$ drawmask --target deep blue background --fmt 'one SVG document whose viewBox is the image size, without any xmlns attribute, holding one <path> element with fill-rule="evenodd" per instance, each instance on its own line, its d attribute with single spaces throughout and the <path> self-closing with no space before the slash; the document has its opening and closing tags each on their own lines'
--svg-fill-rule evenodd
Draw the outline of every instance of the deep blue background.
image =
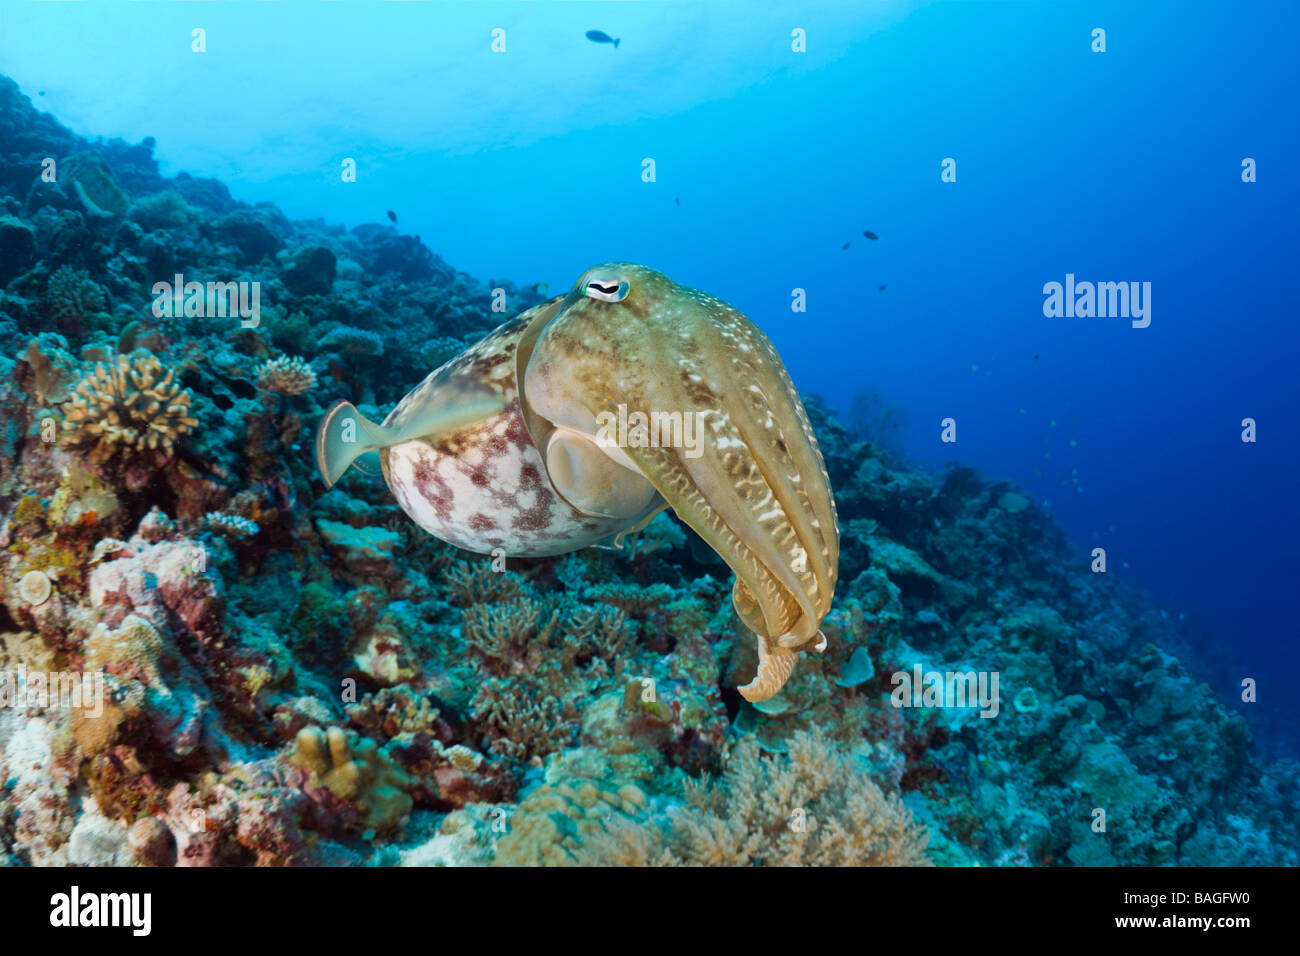
<svg viewBox="0 0 1300 956">
<path fill-rule="evenodd" d="M 164 169 L 222 177 L 239 199 L 276 201 L 287 213 L 355 225 L 396 209 L 402 225 L 467 272 L 564 287 L 598 260 L 638 260 L 731 300 L 770 332 L 798 384 L 845 410 L 856 389 L 869 384 L 910 413 L 906 453 L 934 467 L 955 459 L 1019 483 L 1062 521 L 1085 564 L 1092 546 L 1106 546 L 1111 569 L 1196 623 L 1228 664 L 1209 676 L 1228 695 L 1243 675 L 1261 679 L 1259 709 L 1284 724 L 1300 716 L 1289 675 L 1300 672 L 1294 619 L 1300 524 L 1296 500 L 1296 382 L 1297 46 L 1300 6 L 1293 3 L 847 3 L 825 4 L 158 5 L 123 7 L 6 3 L 0 13 L 0 66 L 62 121 L 89 136 L 156 137 Z M 1045 319 L 1041 286 L 1072 272 L 1084 279 L 1152 282 L 1152 326 L 1135 330 L 1123 319 Z M 359 160 L 360 181 L 344 185 L 337 172 L 344 156 Z M 788 305 L 794 287 L 808 290 L 809 312 L 795 316 Z M 584 40 L 591 27 L 622 38 L 618 49 Z M 939 443 L 939 421 L 957 419 L 958 444 Z M 1259 443 L 1240 442 L 1240 421 L 1258 420 Z M 190 30 L 207 29 L 208 53 L 191 53 Z M 791 28 L 807 30 L 808 53 L 790 52 Z M 1259 182 L 1241 183 L 1242 158 L 1258 160 Z M 942 158 L 957 159 L 958 182 L 940 183 Z M 1090 52 L 1092 28 L 1107 30 L 1107 53 Z M 507 53 L 490 52 L 492 28 L 506 29 Z M 656 159 L 658 182 L 641 182 L 642 158 Z"/>
</svg>

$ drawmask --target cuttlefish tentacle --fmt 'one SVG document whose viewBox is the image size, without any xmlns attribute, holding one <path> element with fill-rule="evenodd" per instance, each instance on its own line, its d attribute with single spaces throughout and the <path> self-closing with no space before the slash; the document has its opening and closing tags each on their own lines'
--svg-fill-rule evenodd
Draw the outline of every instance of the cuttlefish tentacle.
<svg viewBox="0 0 1300 956">
<path fill-rule="evenodd" d="M 623 405 L 637 412 L 692 415 L 701 432 L 695 444 L 605 449 L 608 457 L 640 472 L 686 524 L 693 528 L 738 575 L 732 599 L 740 619 L 759 639 L 757 677 L 739 690 L 751 701 L 774 695 L 790 676 L 799 649 L 821 650 L 826 644 L 818 626 L 830 607 L 837 574 L 838 530 L 828 477 L 804 409 L 782 364 L 766 336 L 741 313 L 712 296 L 674 284 L 661 274 L 640 266 L 613 264 L 590 269 L 536 340 L 525 374 L 526 415 L 573 434 L 598 436 L 598 417 Z M 595 275 L 601 294 L 617 289 L 621 299 L 603 301 L 574 295 Z"/>
</svg>

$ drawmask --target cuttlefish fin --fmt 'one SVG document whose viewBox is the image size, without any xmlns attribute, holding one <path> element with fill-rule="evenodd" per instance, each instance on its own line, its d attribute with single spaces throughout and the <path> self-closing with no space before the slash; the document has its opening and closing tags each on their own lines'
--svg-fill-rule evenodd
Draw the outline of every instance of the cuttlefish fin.
<svg viewBox="0 0 1300 956">
<path fill-rule="evenodd" d="M 336 404 L 325 415 L 317 431 L 315 445 L 317 465 L 327 487 L 332 487 L 342 476 L 357 458 L 366 453 L 417 439 L 435 441 L 500 411 L 506 406 L 500 395 L 485 389 L 458 401 L 443 404 L 435 408 L 427 406 L 405 417 L 401 424 L 396 426 L 379 425 L 363 416 L 352 403 L 344 401 Z"/>
</svg>

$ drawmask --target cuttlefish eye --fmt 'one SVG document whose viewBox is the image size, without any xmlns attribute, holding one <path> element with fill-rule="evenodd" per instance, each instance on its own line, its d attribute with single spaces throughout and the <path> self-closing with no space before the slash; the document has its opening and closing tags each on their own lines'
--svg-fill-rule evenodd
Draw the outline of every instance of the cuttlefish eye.
<svg viewBox="0 0 1300 956">
<path fill-rule="evenodd" d="M 588 281 L 584 286 L 583 294 L 589 297 L 610 302 L 620 301 L 627 296 L 629 289 L 629 283 L 625 280 L 621 280 L 610 278 L 597 278 Z"/>
</svg>

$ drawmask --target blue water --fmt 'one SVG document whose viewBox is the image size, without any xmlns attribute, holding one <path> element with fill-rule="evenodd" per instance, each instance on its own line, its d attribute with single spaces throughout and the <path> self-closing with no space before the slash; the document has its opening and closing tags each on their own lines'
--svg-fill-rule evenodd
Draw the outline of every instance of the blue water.
<svg viewBox="0 0 1300 956">
<path fill-rule="evenodd" d="M 1299 668 L 1293 598 L 1300 560 L 1297 476 L 1296 185 L 1299 6 L 1293 3 L 858 3 L 724 4 L 63 5 L 6 3 L 0 14 L 0 71 L 13 76 L 41 107 L 81 134 L 155 139 L 164 172 L 217 176 L 243 201 L 275 201 L 287 214 L 355 225 L 396 210 L 401 226 L 468 273 L 564 288 L 595 261 L 637 260 L 728 299 L 761 324 L 777 344 L 797 384 L 846 411 L 856 390 L 869 385 L 910 414 L 904 452 L 936 468 L 953 459 L 1019 483 L 1066 527 L 1085 574 L 1092 547 L 1106 548 L 1110 573 L 1148 591 L 1173 615 L 1184 614 L 1221 661 L 1207 676 L 1225 696 L 1247 675 L 1261 680 L 1259 709 L 1281 724 L 1300 715 L 1284 677 Z M 1042 286 L 1069 273 L 1082 280 L 1151 282 L 1151 326 L 1139 330 L 1121 318 L 1045 318 Z M 621 40 L 618 49 L 584 39 L 593 27 Z M 940 442 L 940 421 L 957 420 L 957 444 Z M 1244 417 L 1258 421 L 1258 443 L 1239 440 Z M 1242 158 L 1258 161 L 1258 182 L 1241 182 Z M 193 28 L 206 29 L 207 53 L 190 52 Z M 807 31 L 807 53 L 790 51 L 793 27 Z M 344 158 L 358 161 L 358 182 L 340 181 Z M 956 159 L 957 182 L 941 183 L 940 162 Z M 791 312 L 793 289 L 806 289 L 808 312 Z M 1106 53 L 1091 52 L 1093 28 L 1106 29 Z M 491 51 L 493 28 L 505 29 L 505 53 Z M 655 160 L 656 182 L 642 181 L 643 159 Z"/>
</svg>

